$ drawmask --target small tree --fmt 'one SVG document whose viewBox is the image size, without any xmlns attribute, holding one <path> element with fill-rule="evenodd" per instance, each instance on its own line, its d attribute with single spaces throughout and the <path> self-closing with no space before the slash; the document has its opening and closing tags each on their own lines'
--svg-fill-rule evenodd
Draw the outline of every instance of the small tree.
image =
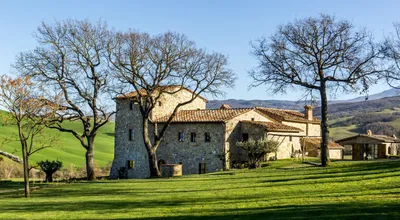
<svg viewBox="0 0 400 220">
<path fill-rule="evenodd" d="M 263 38 L 253 43 L 253 53 L 258 61 L 258 67 L 249 72 L 254 81 L 253 87 L 265 84 L 269 85 L 273 92 L 284 92 L 296 87 L 303 89 L 306 95 L 311 95 L 316 91 L 320 99 L 321 109 L 321 133 L 322 137 L 321 148 L 321 166 L 327 166 L 329 157 L 328 144 L 329 137 L 328 118 L 328 94 L 333 95 L 337 92 L 352 92 L 360 89 L 366 91 L 371 83 L 375 83 L 376 75 L 383 72 L 381 55 L 385 49 L 373 43 L 371 35 L 364 30 L 354 31 L 354 27 L 349 21 L 337 21 L 334 17 L 327 15 L 321 15 L 316 18 L 307 18 L 295 21 L 278 27 L 276 32 L 268 39 Z"/>
<path fill-rule="evenodd" d="M 228 63 L 227 57 L 219 53 L 207 53 L 205 50 L 197 48 L 194 42 L 187 39 L 186 35 L 169 32 L 151 37 L 148 33 L 129 32 L 127 33 L 118 33 L 112 38 L 113 40 L 109 45 L 109 59 L 116 72 L 116 76 L 122 84 L 120 87 L 131 88 L 139 92 L 137 99 L 143 123 L 142 127 L 144 144 L 148 154 L 150 173 L 151 176 L 161 176 L 158 166 L 156 152 L 167 129 L 180 108 L 192 102 L 201 95 L 205 94 L 214 95 L 220 95 L 224 93 L 220 90 L 224 86 L 232 87 L 235 79 L 234 73 L 227 67 Z M 151 118 L 152 112 L 163 94 L 175 94 L 185 89 L 185 88 L 192 89 L 192 95 L 175 106 L 165 123 L 157 129 Z M 171 87 L 176 88 L 171 90 Z"/>
<path fill-rule="evenodd" d="M 57 171 L 61 169 L 63 163 L 60 161 L 59 160 L 53 161 L 45 160 L 47 161 L 41 161 L 37 163 L 38 165 L 46 175 L 46 182 L 53 182 L 53 174 Z"/>
<path fill-rule="evenodd" d="M 258 168 L 261 166 L 260 162 L 263 156 L 269 153 L 276 153 L 280 144 L 279 142 L 272 140 L 265 139 L 261 139 L 257 140 L 249 139 L 248 141 L 238 142 L 235 144 L 240 147 L 247 152 L 247 153 L 249 160 L 249 169 Z"/>
<path fill-rule="evenodd" d="M 7 141 L 19 141 L 21 146 L 24 176 L 25 197 L 29 197 L 30 193 L 29 186 L 29 170 L 32 168 L 29 164 L 29 157 L 33 154 L 39 151 L 54 145 L 57 140 L 57 137 L 51 137 L 45 134 L 45 127 L 50 123 L 49 118 L 52 118 L 59 107 L 53 104 L 57 102 L 53 101 L 49 101 L 43 98 L 40 94 L 40 87 L 33 83 L 32 82 L 30 77 L 21 77 L 14 79 L 4 74 L 0 79 L 0 105 L 8 111 L 7 113 L 3 114 L 3 123 L 8 124 L 15 125 L 17 129 L 18 133 L 16 136 L 6 137 Z M 57 96 L 53 99 L 56 100 Z"/>
</svg>

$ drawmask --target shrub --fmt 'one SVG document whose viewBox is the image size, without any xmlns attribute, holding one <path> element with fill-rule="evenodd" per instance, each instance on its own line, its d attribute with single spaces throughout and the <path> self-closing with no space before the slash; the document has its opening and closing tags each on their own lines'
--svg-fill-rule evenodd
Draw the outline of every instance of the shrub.
<svg viewBox="0 0 400 220">
<path fill-rule="evenodd" d="M 262 165 L 260 163 L 262 157 L 269 154 L 270 153 L 276 153 L 278 149 L 279 146 L 279 142 L 272 140 L 264 139 L 260 139 L 256 141 L 252 139 L 248 139 L 250 140 L 242 142 L 237 142 L 236 145 L 240 147 L 247 152 L 247 153 L 249 160 L 249 169 L 258 168 Z"/>
<path fill-rule="evenodd" d="M 47 161 L 41 161 L 37 163 L 43 171 L 44 172 L 46 173 L 46 181 L 49 182 L 53 182 L 53 174 L 57 171 L 62 167 L 62 162 L 57 160 L 55 161 L 51 161 L 45 160 Z"/>
</svg>

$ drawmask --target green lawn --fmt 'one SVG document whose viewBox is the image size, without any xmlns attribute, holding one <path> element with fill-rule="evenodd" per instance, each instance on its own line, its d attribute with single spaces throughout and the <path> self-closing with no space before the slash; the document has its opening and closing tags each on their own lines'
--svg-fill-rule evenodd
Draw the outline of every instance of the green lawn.
<svg viewBox="0 0 400 220">
<path fill-rule="evenodd" d="M 68 167 L 71 163 L 81 168 L 85 162 L 85 149 L 80 144 L 78 140 L 69 133 L 62 133 L 52 129 L 47 129 L 46 132 L 50 135 L 54 136 L 59 135 L 59 142 L 58 146 L 52 148 L 48 148 L 35 154 L 30 158 L 30 162 L 33 163 L 43 160 L 52 160 L 59 159 L 64 163 L 64 167 Z M 111 162 L 112 162 L 114 150 L 114 123 L 110 122 L 101 128 L 95 140 L 95 159 L 100 166 L 103 166 Z M 9 138 L 13 135 L 18 135 L 15 126 L 6 126 L 0 123 L 0 143 L 2 143 L 5 138 Z M 1 150 L 21 156 L 20 146 L 19 142 L 12 142 L 0 145 Z M 80 122 L 66 122 L 65 124 L 68 128 L 72 128 L 78 130 L 82 130 Z M 4 112 L 0 110 L 0 114 L 4 114 Z"/>
<path fill-rule="evenodd" d="M 400 160 L 391 161 L 345 162 L 334 162 L 330 168 L 314 167 L 290 160 L 281 160 L 256 170 L 240 170 L 202 175 L 193 175 L 169 179 L 152 179 L 86 182 L 67 184 L 53 184 L 32 193 L 32 198 L 26 199 L 12 193 L 0 195 L 0 219 L 155 219 L 159 218 L 174 219 L 303 219 L 317 218 L 326 219 L 400 219 Z"/>
</svg>

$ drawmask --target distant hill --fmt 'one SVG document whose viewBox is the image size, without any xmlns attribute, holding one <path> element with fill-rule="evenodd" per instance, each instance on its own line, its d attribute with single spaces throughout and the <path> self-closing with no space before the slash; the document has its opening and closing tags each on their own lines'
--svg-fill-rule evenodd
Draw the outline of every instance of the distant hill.
<svg viewBox="0 0 400 220">
<path fill-rule="evenodd" d="M 227 100 L 212 100 L 207 103 L 207 108 L 211 109 L 215 109 L 219 108 L 222 104 L 228 104 L 233 108 L 247 108 L 259 106 L 265 107 L 278 108 L 284 109 L 299 110 L 303 109 L 304 105 L 304 101 L 299 101 L 277 100 L 249 100 L 233 99 L 229 99 Z"/>
<path fill-rule="evenodd" d="M 370 95 L 368 97 L 362 96 L 355 98 L 347 100 L 334 100 L 329 102 L 329 106 L 335 106 L 330 113 L 334 113 L 338 111 L 355 110 L 362 110 L 366 107 L 369 111 L 373 111 L 373 108 L 377 108 L 381 109 L 385 106 L 397 107 L 397 103 L 387 103 L 393 101 L 398 101 L 399 98 L 389 99 L 384 98 L 399 97 L 399 91 L 395 89 L 390 89 L 379 93 Z M 212 109 L 218 108 L 223 104 L 229 104 L 233 108 L 247 108 L 259 106 L 275 108 L 287 109 L 296 110 L 302 111 L 305 104 L 309 102 L 303 100 L 301 101 L 275 100 L 253 100 L 231 99 L 225 100 L 210 100 L 207 104 L 207 108 Z M 320 108 L 316 108 L 315 111 L 318 115 L 319 109 Z M 386 99 L 381 101 L 371 102 L 372 101 L 379 100 L 381 99 Z M 363 106 L 362 108 L 357 105 Z M 358 103 L 356 104 L 350 104 L 352 103 Z"/>
<path fill-rule="evenodd" d="M 382 92 L 366 96 L 362 96 L 352 99 L 345 100 L 341 101 L 336 101 L 339 102 L 356 102 L 365 101 L 366 99 L 370 101 L 379 99 L 391 97 L 398 96 L 400 95 L 399 90 L 392 88 L 393 89 L 386 90 Z"/>
<path fill-rule="evenodd" d="M 339 103 L 329 104 L 329 113 L 333 116 L 339 114 L 342 116 L 350 116 L 359 113 L 380 112 L 386 110 L 392 110 L 396 109 L 400 107 L 400 96 L 394 96 L 390 97 L 372 100 L 353 102 Z M 316 116 L 320 116 L 320 107 L 316 107 L 314 113 Z"/>
</svg>

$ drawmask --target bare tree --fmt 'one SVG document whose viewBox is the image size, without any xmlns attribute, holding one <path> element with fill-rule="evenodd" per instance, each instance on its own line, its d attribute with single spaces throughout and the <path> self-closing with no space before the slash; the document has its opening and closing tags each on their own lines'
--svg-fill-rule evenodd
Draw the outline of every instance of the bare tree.
<svg viewBox="0 0 400 220">
<path fill-rule="evenodd" d="M 179 108 L 190 103 L 202 94 L 221 95 L 221 86 L 232 86 L 235 79 L 233 72 L 227 68 L 227 57 L 218 53 L 208 53 L 204 50 L 196 48 L 195 43 L 187 39 L 185 35 L 169 32 L 160 35 L 154 36 L 145 33 L 131 32 L 125 33 L 116 33 L 114 40 L 109 46 L 110 56 L 110 61 L 116 70 L 117 76 L 121 83 L 130 85 L 134 90 L 138 91 L 138 103 L 143 120 L 143 134 L 144 144 L 148 152 L 150 173 L 151 176 L 161 176 L 157 163 L 156 152 L 166 130 L 177 113 Z M 162 126 L 154 128 L 155 124 L 151 121 L 151 113 L 159 99 L 164 94 L 175 94 L 186 88 L 191 89 L 193 92 L 190 98 L 178 104 L 169 116 L 167 121 Z M 171 86 L 176 89 L 171 90 Z M 150 138 L 152 133 L 154 138 Z"/>
<path fill-rule="evenodd" d="M 316 18 L 307 18 L 295 21 L 278 27 L 276 32 L 268 39 L 263 38 L 255 42 L 252 46 L 252 51 L 258 62 L 258 67 L 248 72 L 254 81 L 253 87 L 265 84 L 269 85 L 273 92 L 284 92 L 293 87 L 300 87 L 308 94 L 312 94 L 313 90 L 317 92 L 321 101 L 321 129 L 322 127 L 321 160 L 322 166 L 326 166 L 329 160 L 328 147 L 329 132 L 328 127 L 328 94 L 333 95 L 339 92 L 344 92 L 356 91 L 360 89 L 366 91 L 371 83 L 374 83 L 376 74 L 381 73 L 381 62 L 382 48 L 373 43 L 371 36 L 363 29 L 355 31 L 353 25 L 347 21 L 337 21 L 334 17 L 327 15 L 321 15 Z"/>
<path fill-rule="evenodd" d="M 389 86 L 398 90 L 400 89 L 400 84 L 399 86 L 400 78 L 400 23 L 394 23 L 395 33 L 392 35 L 386 38 L 385 43 L 388 49 L 385 51 L 385 55 L 389 62 L 389 66 L 388 71 L 387 71 L 382 75 L 386 80 Z"/>
<path fill-rule="evenodd" d="M 38 28 L 36 36 L 39 46 L 33 52 L 21 53 L 16 62 L 15 67 L 25 75 L 32 76 L 34 80 L 46 83 L 48 87 L 53 89 L 58 93 L 63 95 L 65 105 L 62 107 L 63 111 L 58 111 L 58 114 L 50 128 L 69 133 L 75 137 L 86 150 L 86 165 L 87 179 L 91 180 L 95 179 L 94 160 L 95 138 L 99 129 L 108 122 L 112 114 L 114 114 L 113 104 L 109 104 L 112 96 L 108 97 L 108 86 L 111 80 L 110 75 L 110 70 L 107 63 L 107 45 L 109 33 L 106 23 L 100 22 L 93 24 L 88 21 L 66 20 L 67 21 L 57 22 L 53 25 L 48 25 L 44 23 Z M 82 126 L 80 129 L 71 129 L 62 122 L 67 121 L 79 121 Z"/>
<path fill-rule="evenodd" d="M 37 87 L 31 82 L 30 77 L 22 77 L 13 79 L 6 75 L 2 75 L 0 81 L 0 105 L 9 112 L 5 113 L 3 121 L 8 124 L 12 124 L 17 127 L 18 133 L 15 137 L 11 137 L 7 138 L 7 141 L 19 141 L 21 146 L 23 167 L 24 171 L 24 177 L 25 197 L 29 197 L 30 193 L 29 186 L 29 170 L 32 168 L 29 164 L 29 157 L 35 153 L 46 148 L 54 146 L 57 140 L 57 137 L 51 137 L 45 133 L 46 124 L 50 123 L 49 118 L 52 118 L 58 108 L 53 102 L 43 99 L 43 97 L 37 94 Z"/>
</svg>

